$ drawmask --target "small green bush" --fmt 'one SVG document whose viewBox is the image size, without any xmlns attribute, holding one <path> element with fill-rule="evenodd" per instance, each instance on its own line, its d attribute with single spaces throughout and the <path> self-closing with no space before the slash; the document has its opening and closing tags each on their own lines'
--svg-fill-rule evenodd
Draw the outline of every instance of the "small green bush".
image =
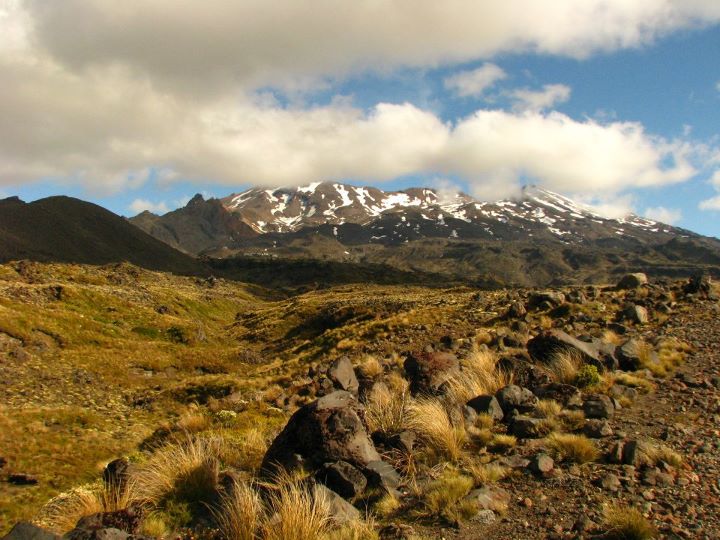
<svg viewBox="0 0 720 540">
<path fill-rule="evenodd" d="M 577 373 L 575 381 L 577 386 L 581 388 L 584 388 L 598 384 L 600 381 L 600 376 L 597 367 L 593 365 L 586 364 L 579 369 Z"/>
</svg>

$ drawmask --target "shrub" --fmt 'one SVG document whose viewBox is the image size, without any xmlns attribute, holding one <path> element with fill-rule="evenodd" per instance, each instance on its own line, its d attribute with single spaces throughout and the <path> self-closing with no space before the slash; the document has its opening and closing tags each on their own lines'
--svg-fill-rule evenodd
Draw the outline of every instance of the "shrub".
<svg viewBox="0 0 720 540">
<path fill-rule="evenodd" d="M 582 435 L 556 433 L 552 433 L 546 440 L 547 445 L 559 461 L 569 461 L 577 463 L 584 463 L 596 460 L 599 456 L 599 451 L 593 441 Z"/>
<path fill-rule="evenodd" d="M 581 388 L 585 388 L 596 385 L 600 382 L 600 375 L 596 366 L 595 365 L 585 364 L 578 371 L 575 378 L 575 385 Z"/>
</svg>

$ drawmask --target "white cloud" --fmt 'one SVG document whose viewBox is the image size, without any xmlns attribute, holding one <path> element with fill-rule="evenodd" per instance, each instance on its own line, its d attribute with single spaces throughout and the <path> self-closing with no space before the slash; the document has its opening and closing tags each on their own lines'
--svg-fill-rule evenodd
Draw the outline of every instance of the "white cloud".
<svg viewBox="0 0 720 540">
<path fill-rule="evenodd" d="M 560 103 L 566 102 L 570 98 L 571 92 L 571 88 L 563 84 L 550 84 L 543 86 L 542 90 L 536 91 L 528 89 L 517 89 L 510 92 L 509 96 L 514 103 L 513 108 L 516 110 L 522 110 L 539 111 L 549 109 Z"/>
<path fill-rule="evenodd" d="M 701 201 L 698 206 L 700 210 L 720 210 L 720 195 Z M 714 171 L 714 172 L 710 179 L 710 183 L 713 184 L 716 190 L 720 192 L 720 169 Z M 715 164 L 720 163 L 720 152 L 710 160 Z"/>
<path fill-rule="evenodd" d="M 590 210 L 604 217 L 615 219 L 624 218 L 631 214 L 635 214 L 635 204 L 634 197 L 628 194 L 620 195 L 612 195 L 600 197 L 594 196 L 590 196 L 586 193 L 576 192 L 573 197 L 576 202 L 586 207 Z"/>
<path fill-rule="evenodd" d="M 698 207 L 702 210 L 716 210 L 720 211 L 720 196 L 715 196 L 715 197 L 701 201 Z"/>
<path fill-rule="evenodd" d="M 305 81 L 329 75 L 342 75 L 356 69 L 407 66 L 432 67 L 445 62 L 471 61 L 504 52 L 534 52 L 582 57 L 593 53 L 643 45 L 671 32 L 720 20 L 720 4 L 715 0 L 510 0 L 479 3 L 475 0 L 402 0 L 391 2 L 360 2 L 353 0 L 313 0 L 312 5 L 294 0 L 211 0 L 179 3 L 175 0 L 116 1 L 112 0 L 64 0 L 60 2 L 26 0 L 22 3 L 35 28 L 33 39 L 61 63 L 78 70 L 109 64 L 123 65 L 162 84 L 192 92 L 216 92 L 230 84 L 273 85 L 298 79 Z"/>
<path fill-rule="evenodd" d="M 690 161 L 693 148 L 686 143 L 655 138 L 645 133 L 642 125 L 631 122 L 602 124 L 589 120 L 580 122 L 560 113 L 543 114 L 536 112 L 512 113 L 503 111 L 481 110 L 458 124 L 452 132 L 448 145 L 441 157 L 442 165 L 472 181 L 476 194 L 490 198 L 507 193 L 515 189 L 520 178 L 531 177 L 545 187 L 567 193 L 589 192 L 611 194 L 630 188 L 664 185 L 687 180 L 696 173 Z"/>
<path fill-rule="evenodd" d="M 445 79 L 444 82 L 445 88 L 452 91 L 460 97 L 479 96 L 487 89 L 494 85 L 498 81 L 504 79 L 507 75 L 503 69 L 492 63 L 486 63 L 476 69 L 457 73 Z"/>
<path fill-rule="evenodd" d="M 134 214 L 138 214 L 144 211 L 148 211 L 157 214 L 166 214 L 169 210 L 167 204 L 163 201 L 156 203 L 154 203 L 148 200 L 138 198 L 133 201 L 128 207 Z"/>
<path fill-rule="evenodd" d="M 646 43 L 661 34 L 720 18 L 720 5 L 714 1 L 628 0 L 507 1 L 478 8 L 476 0 L 368 2 L 317 0 L 309 10 L 306 3 L 284 0 L 210 0 L 179 5 L 173 0 L 115 2 L 111 0 L 8 0 L 0 11 L 0 23 L 13 31 L 0 33 L 0 186 L 51 178 L 107 193 L 141 185 L 160 171 L 162 183 L 186 180 L 224 184 L 288 185 L 323 179 L 353 178 L 380 181 L 416 173 L 458 176 L 470 183 L 476 194 L 496 195 L 515 190 L 521 178 L 530 177 L 548 188 L 568 192 L 584 189 L 607 193 L 686 180 L 696 172 L 691 162 L 698 145 L 652 137 L 637 123 L 578 121 L 557 113 L 481 110 L 451 126 L 437 115 L 410 104 L 380 104 L 363 111 L 342 100 L 318 107 L 282 106 L 255 93 L 261 84 L 298 90 L 346 73 L 403 66 L 429 67 L 476 59 L 504 51 L 529 51 L 576 56 Z"/>
<path fill-rule="evenodd" d="M 646 218 L 667 224 L 674 225 L 682 219 L 682 212 L 678 209 L 671 209 L 661 206 L 653 207 L 646 208 L 643 214 Z"/>
</svg>

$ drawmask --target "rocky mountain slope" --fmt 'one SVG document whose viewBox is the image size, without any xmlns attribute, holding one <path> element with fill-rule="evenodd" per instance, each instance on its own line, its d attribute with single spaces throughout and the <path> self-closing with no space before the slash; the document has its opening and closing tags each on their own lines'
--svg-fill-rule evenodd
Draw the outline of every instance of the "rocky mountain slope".
<svg viewBox="0 0 720 540">
<path fill-rule="evenodd" d="M 468 540 L 518 538 L 717 538 L 720 531 L 718 416 L 720 412 L 720 378 L 717 349 L 720 289 L 708 279 L 678 282 L 650 280 L 636 273 L 610 286 L 565 287 L 551 290 L 346 286 L 278 300 L 264 297 L 258 289 L 222 279 L 206 280 L 147 271 L 130 265 L 97 266 L 19 263 L 0 266 L 0 534 L 14 528 L 8 539 L 75 537 L 215 538 L 256 531 L 256 538 Z M 276 530 L 295 510 L 299 525 L 316 518 L 305 534 L 277 536 Z M 275 463 L 294 473 L 275 482 L 266 473 Z"/>
<path fill-rule="evenodd" d="M 181 250 L 219 258 L 257 256 L 279 258 L 305 258 L 383 264 L 405 271 L 419 271 L 441 275 L 450 280 L 467 280 L 480 284 L 544 285 L 555 282 L 589 282 L 603 280 L 640 265 L 654 275 L 687 276 L 698 267 L 720 268 L 720 241 L 633 215 L 620 219 L 607 219 L 564 197 L 536 187 L 526 187 L 519 198 L 491 203 L 478 201 L 463 193 L 448 194 L 420 188 L 397 192 L 333 183 L 316 183 L 303 187 L 271 190 L 253 189 L 218 200 L 196 196 L 188 206 L 160 217 L 144 213 L 130 221 Z M 199 213 L 213 213 L 215 226 L 210 228 L 196 219 Z M 248 227 L 239 234 L 239 223 Z"/>
<path fill-rule="evenodd" d="M 199 273 L 205 270 L 197 260 L 172 248 L 128 223 L 125 219 L 99 206 L 70 197 L 57 196 L 26 203 L 16 197 L 0 200 L 0 262 L 23 259 L 98 264 L 127 261 L 146 268 L 181 273 Z"/>
</svg>

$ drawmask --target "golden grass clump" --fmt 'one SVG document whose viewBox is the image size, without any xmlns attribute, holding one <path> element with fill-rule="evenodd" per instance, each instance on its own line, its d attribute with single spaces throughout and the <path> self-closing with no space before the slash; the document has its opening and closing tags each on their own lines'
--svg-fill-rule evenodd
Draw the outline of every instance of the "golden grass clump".
<svg viewBox="0 0 720 540">
<path fill-rule="evenodd" d="M 221 443 L 218 448 L 219 456 L 223 462 L 236 468 L 244 471 L 253 472 L 259 469 L 268 447 L 268 441 L 264 432 L 257 428 L 251 428 L 241 431 L 233 431 L 221 432 L 220 437 Z"/>
<path fill-rule="evenodd" d="M 54 532 L 62 534 L 71 531 L 82 517 L 104 511 L 102 503 L 97 491 L 97 486 L 90 485 L 86 486 L 80 486 L 58 495 L 45 504 L 33 521 L 38 525 Z"/>
<path fill-rule="evenodd" d="M 179 418 L 176 423 L 177 429 L 189 433 L 197 433 L 206 430 L 210 425 L 210 418 L 200 410 L 197 405 L 193 404 Z"/>
<path fill-rule="evenodd" d="M 556 418 L 561 414 L 562 410 L 562 405 L 556 401 L 551 399 L 540 399 L 536 408 L 535 413 L 541 418 Z"/>
<path fill-rule="evenodd" d="M 484 464 L 475 462 L 468 465 L 467 468 L 468 472 L 472 475 L 476 485 L 483 485 L 495 483 L 507 477 L 511 471 L 509 468 L 497 463 L 492 463 Z"/>
<path fill-rule="evenodd" d="M 262 523 L 264 510 L 259 496 L 251 484 L 235 481 L 228 494 L 223 495 L 220 504 L 220 509 L 213 512 L 220 529 L 227 540 L 254 540 Z"/>
<path fill-rule="evenodd" d="M 63 533 L 73 529 L 78 521 L 85 516 L 101 512 L 111 512 L 125 509 L 135 500 L 136 494 L 134 489 L 135 483 L 131 482 L 121 487 L 108 486 L 101 481 L 91 484 L 83 485 L 58 495 L 45 504 L 36 517 L 34 522 L 45 528 Z"/>
<path fill-rule="evenodd" d="M 158 539 L 162 539 L 168 536 L 169 532 L 168 526 L 162 515 L 157 513 L 151 513 L 144 518 L 141 527 L 141 533 L 145 536 Z"/>
<path fill-rule="evenodd" d="M 425 442 L 435 454 L 453 462 L 457 461 L 461 456 L 463 446 L 468 438 L 463 423 L 454 424 L 444 404 L 436 398 L 422 398 L 414 401 L 409 407 L 410 426 Z"/>
<path fill-rule="evenodd" d="M 379 540 L 379 534 L 375 529 L 375 521 L 371 518 L 367 520 L 353 520 L 329 531 L 322 535 L 321 540 Z"/>
<path fill-rule="evenodd" d="M 392 390 L 385 384 L 379 383 L 374 385 L 367 399 L 365 417 L 370 432 L 379 431 L 389 434 L 399 433 L 407 428 L 410 421 L 410 410 L 413 402 L 406 382 L 403 388 L 398 390 Z"/>
<path fill-rule="evenodd" d="M 585 416 L 583 410 L 574 410 L 564 410 L 560 413 L 559 418 L 565 427 L 573 431 L 581 429 L 585 423 Z"/>
<path fill-rule="evenodd" d="M 384 372 L 383 366 L 376 356 L 370 355 L 366 355 L 358 367 L 359 372 L 364 378 L 374 379 L 380 377 Z"/>
<path fill-rule="evenodd" d="M 221 452 L 221 442 L 218 437 L 210 438 L 195 437 L 179 442 L 171 442 L 158 449 L 138 471 L 134 477 L 137 488 L 138 499 L 157 505 L 165 498 L 171 496 L 189 502 L 198 502 L 209 500 L 215 492 L 218 483 L 219 467 L 219 456 Z"/>
<path fill-rule="evenodd" d="M 492 351 L 475 348 L 468 357 L 463 360 L 461 372 L 447 381 L 448 388 L 447 395 L 448 400 L 456 405 L 463 405 L 472 398 L 482 395 L 494 395 L 499 389 L 512 383 L 512 375 L 497 367 L 498 359 Z"/>
<path fill-rule="evenodd" d="M 574 385 L 577 378 L 578 372 L 583 364 L 583 360 L 581 356 L 577 351 L 571 350 L 558 350 L 552 356 L 545 369 L 555 382 Z"/>
<path fill-rule="evenodd" d="M 649 443 L 649 444 L 643 446 L 643 450 L 647 456 L 648 460 L 655 464 L 662 462 L 667 463 L 667 464 L 676 468 L 681 466 L 683 462 L 682 456 L 678 453 L 665 445 Z"/>
<path fill-rule="evenodd" d="M 598 459 L 600 452 L 593 441 L 582 435 L 557 433 L 557 432 L 549 435 L 546 440 L 546 444 L 559 461 L 568 461 L 582 464 Z"/>
<path fill-rule="evenodd" d="M 500 452 L 506 451 L 513 448 L 517 445 L 517 439 L 514 435 L 500 434 L 495 434 L 490 442 L 489 446 L 493 451 Z"/>
<path fill-rule="evenodd" d="M 329 502 L 320 489 L 311 490 L 298 482 L 283 481 L 269 495 L 268 517 L 262 525 L 262 539 L 267 540 L 315 540 L 330 529 L 331 523 Z"/>
<path fill-rule="evenodd" d="M 606 508 L 604 512 L 603 527 L 606 533 L 605 538 L 613 540 L 650 540 L 657 537 L 657 531 L 647 519 L 643 516 L 641 512 L 634 508 L 617 504 Z"/>
<path fill-rule="evenodd" d="M 467 514 L 473 508 L 466 508 L 461 499 L 467 496 L 474 486 L 474 481 L 472 477 L 463 475 L 453 470 L 446 470 L 436 479 L 428 483 L 423 492 L 423 511 L 424 515 L 443 517 L 450 521 L 456 521 L 460 518 L 473 516 Z"/>
<path fill-rule="evenodd" d="M 378 500 L 373 506 L 373 510 L 375 514 L 382 518 L 386 518 L 394 514 L 401 506 L 399 499 L 391 493 L 387 493 Z"/>
<path fill-rule="evenodd" d="M 625 386 L 636 388 L 643 392 L 648 392 L 654 390 L 654 385 L 646 379 L 629 373 L 620 372 L 612 374 L 612 381 L 615 383 L 621 384 Z"/>
</svg>

